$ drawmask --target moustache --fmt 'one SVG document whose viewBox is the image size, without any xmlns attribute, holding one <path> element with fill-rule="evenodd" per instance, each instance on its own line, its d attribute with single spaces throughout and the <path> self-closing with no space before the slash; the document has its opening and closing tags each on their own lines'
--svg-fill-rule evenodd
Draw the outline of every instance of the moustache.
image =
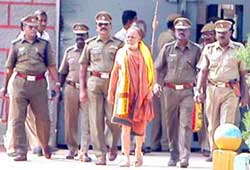
<svg viewBox="0 0 250 170">
<path fill-rule="evenodd" d="M 105 28 L 101 28 L 101 31 L 104 31 L 102 30 L 107 31 L 107 29 Z"/>
</svg>

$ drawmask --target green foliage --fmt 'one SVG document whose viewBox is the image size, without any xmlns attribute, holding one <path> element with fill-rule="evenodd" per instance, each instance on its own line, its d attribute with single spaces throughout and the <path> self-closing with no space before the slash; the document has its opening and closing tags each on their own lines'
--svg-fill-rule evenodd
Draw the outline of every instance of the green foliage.
<svg viewBox="0 0 250 170">
<path fill-rule="evenodd" d="M 245 46 L 245 48 L 239 49 L 236 54 L 237 58 L 238 58 L 245 63 L 247 71 L 248 70 L 250 70 L 250 35 L 248 35 L 248 40 Z"/>
<path fill-rule="evenodd" d="M 244 116 L 242 122 L 243 120 L 243 124 L 245 129 L 242 133 L 242 137 L 245 141 L 245 142 L 249 147 L 250 145 L 250 110 L 248 110 L 248 111 L 244 113 Z"/>
</svg>

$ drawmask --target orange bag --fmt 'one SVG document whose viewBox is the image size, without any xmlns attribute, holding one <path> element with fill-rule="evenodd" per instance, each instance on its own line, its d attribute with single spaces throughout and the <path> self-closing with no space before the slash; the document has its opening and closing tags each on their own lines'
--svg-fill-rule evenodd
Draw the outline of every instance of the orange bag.
<svg viewBox="0 0 250 170">
<path fill-rule="evenodd" d="M 203 118 L 202 107 L 202 103 L 197 103 L 197 101 L 194 105 L 194 108 L 192 114 L 192 128 L 193 132 L 196 132 L 200 130 L 202 126 L 203 122 Z"/>
</svg>

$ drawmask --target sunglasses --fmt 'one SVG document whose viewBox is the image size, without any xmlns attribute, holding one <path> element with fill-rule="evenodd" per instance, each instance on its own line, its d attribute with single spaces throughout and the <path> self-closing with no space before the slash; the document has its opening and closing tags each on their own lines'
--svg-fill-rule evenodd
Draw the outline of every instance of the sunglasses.
<svg viewBox="0 0 250 170">
<path fill-rule="evenodd" d="M 104 26 L 108 26 L 110 24 L 108 23 L 97 23 L 97 24 L 99 27 Z"/>
<path fill-rule="evenodd" d="M 34 26 L 28 25 L 28 28 L 31 29 L 37 29 L 38 27 L 39 26 Z"/>
</svg>

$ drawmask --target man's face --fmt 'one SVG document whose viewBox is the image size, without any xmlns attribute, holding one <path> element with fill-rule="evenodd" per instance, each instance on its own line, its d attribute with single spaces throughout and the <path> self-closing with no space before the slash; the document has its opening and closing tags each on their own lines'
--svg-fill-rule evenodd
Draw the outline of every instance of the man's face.
<svg viewBox="0 0 250 170">
<path fill-rule="evenodd" d="M 205 44 L 207 44 L 212 43 L 216 41 L 215 32 L 216 31 L 207 31 L 201 34 L 203 35 L 201 36 L 204 43 Z"/>
<path fill-rule="evenodd" d="M 25 24 L 24 23 L 23 30 L 26 36 L 31 37 L 36 37 L 38 26 L 33 26 Z"/>
<path fill-rule="evenodd" d="M 76 39 L 75 39 L 77 46 L 79 49 L 83 49 L 83 48 L 85 44 L 85 40 L 89 38 L 89 37 L 88 33 L 84 33 L 86 34 L 76 34 Z"/>
<path fill-rule="evenodd" d="M 111 31 L 112 28 L 111 23 L 102 22 L 98 22 L 97 24 L 96 22 L 96 31 L 101 35 L 109 35 Z"/>
<path fill-rule="evenodd" d="M 47 17 L 44 15 L 38 15 L 37 18 L 38 16 L 39 27 L 38 25 L 38 30 L 42 32 L 43 31 L 46 29 L 47 25 Z"/>
<path fill-rule="evenodd" d="M 218 32 L 217 30 L 216 34 L 216 38 L 219 42 L 222 46 L 223 45 L 228 44 L 228 43 L 230 40 L 231 35 L 231 31 Z"/>
<path fill-rule="evenodd" d="M 178 41 L 179 40 L 188 40 L 190 35 L 190 29 L 175 29 L 175 35 Z"/>
<path fill-rule="evenodd" d="M 141 38 L 137 30 L 133 29 L 134 28 L 129 28 L 126 35 L 126 39 L 125 41 L 128 47 L 128 48 L 134 50 L 132 49 L 137 49 L 138 47 L 138 43 L 140 42 Z"/>
</svg>

